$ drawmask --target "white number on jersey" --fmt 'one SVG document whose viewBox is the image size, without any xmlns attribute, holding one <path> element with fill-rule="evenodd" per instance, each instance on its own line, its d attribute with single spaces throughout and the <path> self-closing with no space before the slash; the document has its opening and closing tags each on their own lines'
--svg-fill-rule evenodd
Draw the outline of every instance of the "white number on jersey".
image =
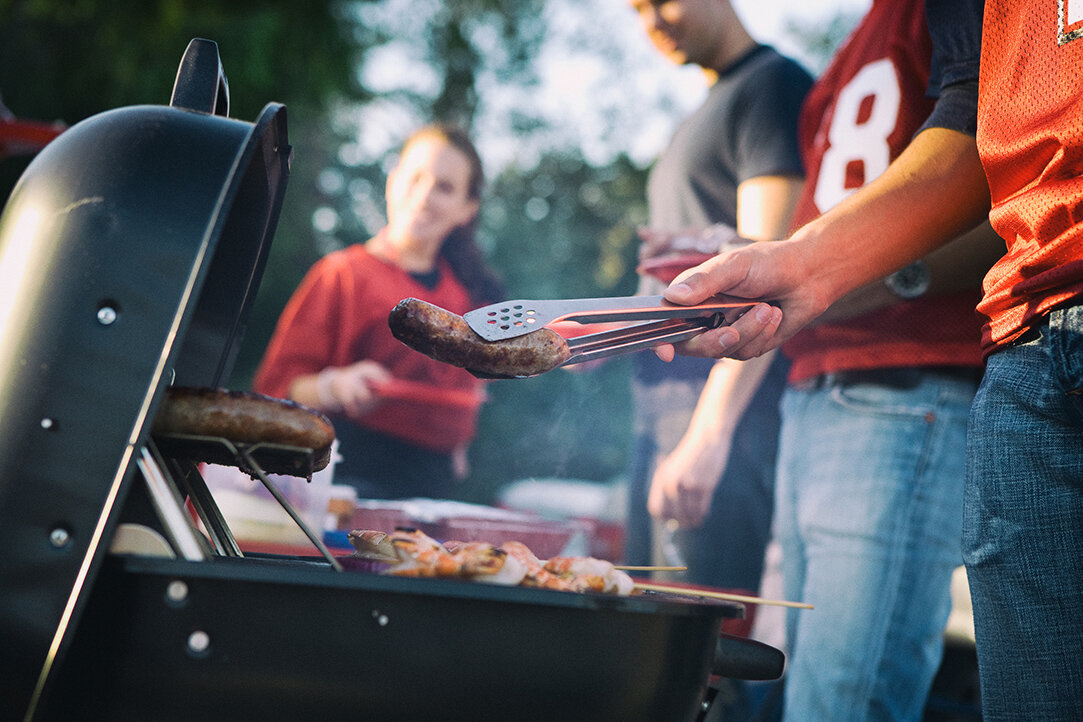
<svg viewBox="0 0 1083 722">
<path fill-rule="evenodd" d="M 1083 36 L 1083 0 L 1061 0 L 1058 4 L 1058 44 L 1062 45 Z"/>
<path fill-rule="evenodd" d="M 822 157 L 814 198 L 817 208 L 824 213 L 856 190 L 861 186 L 847 187 L 847 168 L 856 163 L 862 164 L 863 180 L 866 184 L 884 172 L 891 160 L 888 138 L 896 126 L 901 99 L 901 93 L 894 67 L 889 59 L 882 59 L 864 66 L 839 93 L 828 134 L 829 147 Z M 872 102 L 867 118 L 861 119 L 862 107 L 868 107 Z"/>
</svg>

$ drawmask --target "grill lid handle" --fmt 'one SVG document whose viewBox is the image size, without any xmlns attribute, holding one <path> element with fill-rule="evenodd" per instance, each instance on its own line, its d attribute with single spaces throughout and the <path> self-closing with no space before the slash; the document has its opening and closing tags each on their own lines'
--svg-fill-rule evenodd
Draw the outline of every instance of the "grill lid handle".
<svg viewBox="0 0 1083 722">
<path fill-rule="evenodd" d="M 196 38 L 191 40 L 180 62 L 170 102 L 172 107 L 202 112 L 228 117 L 229 109 L 229 95 L 228 82 L 220 57 L 217 43 L 210 40 Z"/>
</svg>

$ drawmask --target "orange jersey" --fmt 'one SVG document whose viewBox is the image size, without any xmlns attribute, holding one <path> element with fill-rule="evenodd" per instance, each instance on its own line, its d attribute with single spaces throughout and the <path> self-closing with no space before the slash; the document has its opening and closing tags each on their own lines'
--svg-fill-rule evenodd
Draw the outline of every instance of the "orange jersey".
<svg viewBox="0 0 1083 722">
<path fill-rule="evenodd" d="M 989 181 L 992 199 L 991 223 L 1007 244 L 1007 253 L 991 270 L 985 280 L 985 297 L 977 309 L 988 318 L 982 341 L 986 354 L 1019 337 L 1036 317 L 1083 295 L 1083 136 L 1083 3 L 991 0 L 985 5 L 979 100 L 978 147 Z"/>
</svg>

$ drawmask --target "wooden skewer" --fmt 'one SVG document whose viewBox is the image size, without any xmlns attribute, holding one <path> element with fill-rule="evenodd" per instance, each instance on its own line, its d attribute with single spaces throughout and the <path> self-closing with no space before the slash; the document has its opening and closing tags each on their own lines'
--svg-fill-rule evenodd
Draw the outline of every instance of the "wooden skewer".
<svg viewBox="0 0 1083 722">
<path fill-rule="evenodd" d="M 635 565 L 615 565 L 614 568 L 619 570 L 628 571 L 667 571 L 680 572 L 687 571 L 687 566 L 655 566 L 647 565 L 643 566 Z"/>
<path fill-rule="evenodd" d="M 704 597 L 725 600 L 765 605 L 807 609 L 814 609 L 813 605 L 805 603 L 777 600 L 770 600 L 752 596 L 702 590 L 681 587 L 640 583 L 635 583 L 635 588 L 645 590 Z"/>
</svg>

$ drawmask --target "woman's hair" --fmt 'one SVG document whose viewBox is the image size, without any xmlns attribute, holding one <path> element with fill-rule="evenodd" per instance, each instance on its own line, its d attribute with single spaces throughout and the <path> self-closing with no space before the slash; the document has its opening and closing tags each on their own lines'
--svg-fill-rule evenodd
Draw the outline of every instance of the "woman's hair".
<svg viewBox="0 0 1083 722">
<path fill-rule="evenodd" d="M 476 241 L 480 211 L 470 222 L 454 229 L 443 242 L 440 253 L 451 267 L 454 274 L 467 289 L 473 302 L 482 305 L 503 300 L 506 292 L 502 281 L 487 263 Z M 410 135 L 403 146 L 404 150 L 415 140 L 424 137 L 440 137 L 465 156 L 470 166 L 470 174 L 467 191 L 468 197 L 480 203 L 485 183 L 482 161 L 472 141 L 466 132 L 454 126 L 438 123 L 424 126 Z"/>
</svg>

